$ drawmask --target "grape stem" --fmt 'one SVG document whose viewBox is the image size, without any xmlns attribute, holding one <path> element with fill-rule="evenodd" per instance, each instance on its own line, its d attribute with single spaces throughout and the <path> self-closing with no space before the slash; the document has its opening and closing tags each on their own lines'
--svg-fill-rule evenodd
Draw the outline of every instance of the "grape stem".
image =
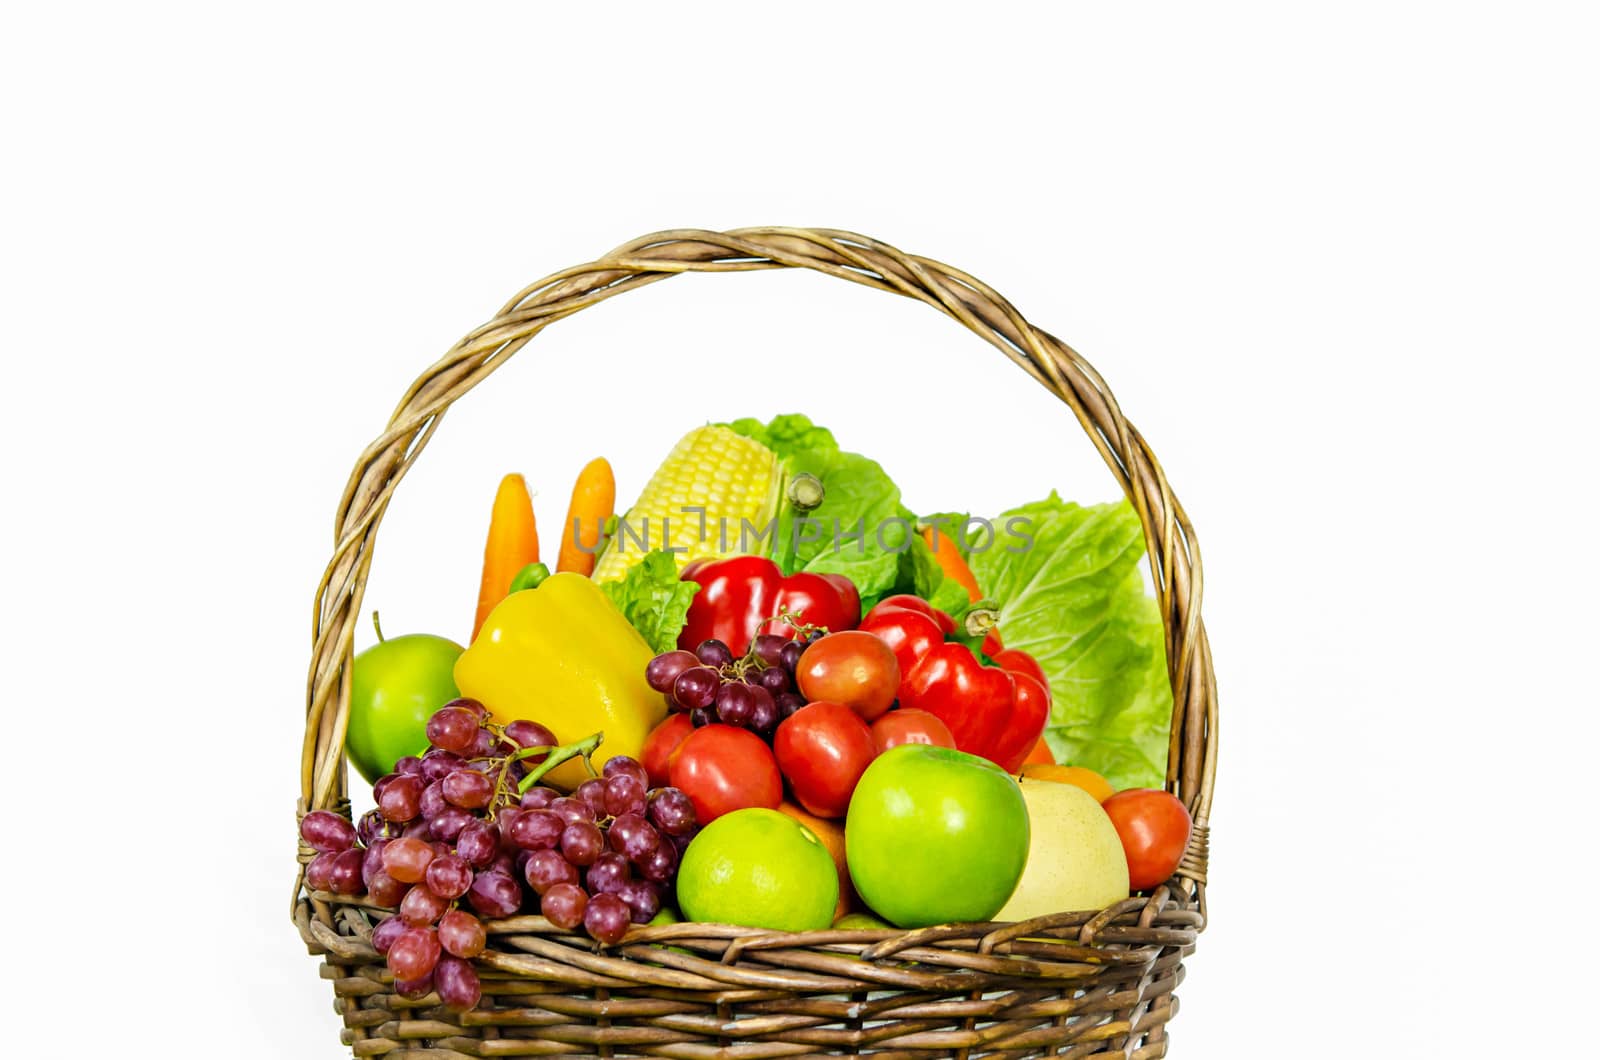
<svg viewBox="0 0 1600 1060">
<path fill-rule="evenodd" d="M 525 793 L 555 767 L 575 757 L 582 757 L 584 764 L 591 776 L 598 776 L 590 758 L 603 740 L 603 732 L 597 732 L 585 738 L 560 746 L 539 746 L 520 749 L 508 757 L 508 762 L 544 754 L 549 755 L 521 780 L 517 789 L 520 795 Z"/>
<path fill-rule="evenodd" d="M 721 678 L 726 681 L 742 681 L 751 670 L 759 672 L 769 668 L 766 663 L 756 656 L 753 647 L 746 655 L 719 668 L 718 673 Z"/>
<path fill-rule="evenodd" d="M 825 626 L 810 624 L 803 622 L 798 612 L 791 609 L 784 609 L 777 612 L 770 621 L 780 621 L 786 623 L 802 638 L 814 632 L 820 632 L 825 635 L 831 631 Z"/>
</svg>

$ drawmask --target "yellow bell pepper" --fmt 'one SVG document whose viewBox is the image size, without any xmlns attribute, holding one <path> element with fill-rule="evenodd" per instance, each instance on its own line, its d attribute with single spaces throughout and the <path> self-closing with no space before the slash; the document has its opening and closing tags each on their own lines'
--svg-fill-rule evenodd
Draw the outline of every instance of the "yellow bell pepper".
<svg viewBox="0 0 1600 1060">
<path fill-rule="evenodd" d="M 666 717 L 665 697 L 648 687 L 644 670 L 654 654 L 644 639 L 590 578 L 568 571 L 551 575 L 533 588 L 513 592 L 491 610 L 473 644 L 456 660 L 453 677 L 462 695 L 478 700 L 491 712 L 493 722 L 503 725 L 518 719 L 534 720 L 548 727 L 563 744 L 602 731 L 605 738 L 592 759 L 596 767 L 616 755 L 640 756 L 646 736 Z M 570 790 L 589 775 L 576 758 L 552 770 L 543 781 Z"/>
</svg>

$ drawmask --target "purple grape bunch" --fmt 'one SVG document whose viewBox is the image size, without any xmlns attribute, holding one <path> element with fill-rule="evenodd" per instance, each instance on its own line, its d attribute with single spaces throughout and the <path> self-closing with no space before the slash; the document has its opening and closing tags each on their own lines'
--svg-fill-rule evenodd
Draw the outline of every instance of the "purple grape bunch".
<svg viewBox="0 0 1600 1060">
<path fill-rule="evenodd" d="M 513 758 L 521 749 L 557 746 L 555 734 L 537 722 L 520 720 L 499 728 L 477 701 L 457 698 L 436 711 L 426 724 L 430 748 L 421 756 L 407 756 L 373 786 L 376 807 L 354 824 L 337 813 L 319 809 L 302 818 L 300 836 L 317 852 L 305 869 L 308 888 L 343 896 L 367 895 L 374 903 L 397 911 L 374 928 L 371 945 L 385 957 L 398 993 L 413 1000 L 436 990 L 442 1003 L 454 1011 L 472 1010 L 481 1000 L 481 984 L 471 962 L 487 945 L 486 921 L 534 910 L 563 931 L 580 929 L 605 946 L 620 942 L 631 924 L 649 922 L 671 892 L 681 854 L 698 829 L 692 803 L 682 791 L 669 787 L 650 789 L 644 766 L 627 755 L 607 759 L 600 773 L 567 795 L 542 784 L 520 791 L 522 782 L 547 754 Z"/>
<path fill-rule="evenodd" d="M 695 727 L 716 723 L 749 729 L 769 739 L 778 724 L 807 703 L 796 686 L 795 671 L 806 644 L 773 634 L 757 635 L 745 657 L 736 660 L 728 646 L 718 639 L 703 640 L 694 651 L 676 650 L 657 655 L 647 666 L 646 677 L 652 688 L 665 695 L 670 711 L 688 713 Z"/>
</svg>

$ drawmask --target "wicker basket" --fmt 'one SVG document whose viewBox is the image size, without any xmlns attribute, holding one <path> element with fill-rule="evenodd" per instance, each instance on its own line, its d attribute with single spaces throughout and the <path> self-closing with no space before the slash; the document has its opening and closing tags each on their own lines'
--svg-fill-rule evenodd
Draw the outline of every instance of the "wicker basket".
<svg viewBox="0 0 1600 1060">
<path fill-rule="evenodd" d="M 757 228 L 726 232 L 683 230 L 648 235 L 587 264 L 554 274 L 526 289 L 423 374 L 404 395 L 387 429 L 362 453 L 338 506 L 335 551 L 318 587 L 298 813 L 328 807 L 348 813 L 343 742 L 348 715 L 353 636 L 369 571 L 375 534 L 393 491 L 431 437 L 444 411 L 549 324 L 609 298 L 680 273 L 803 268 L 923 301 L 981 335 L 1068 405 L 1117 477 L 1142 521 L 1165 627 L 1174 709 L 1167 782 L 1195 817 L 1193 839 L 1175 876 L 1155 890 L 1098 911 L 1069 911 L 1023 923 L 952 924 L 911 931 L 823 931 L 795 934 L 691 923 L 634 930 L 609 950 L 533 915 L 489 922 L 490 946 L 476 962 L 485 994 L 477 1010 L 454 1015 L 431 996 L 414 1001 L 399 997 L 369 935 L 387 913 L 364 899 L 304 891 L 303 867 L 313 853 L 301 844 L 292 917 L 334 988 L 344 1043 L 358 1056 L 655 1056 L 686 1060 L 864 1054 L 890 1060 L 943 1056 L 1163 1056 L 1183 965 L 1205 923 L 1205 876 L 1217 722 L 1214 674 L 1200 613 L 1201 565 L 1193 532 L 1158 463 L 1094 369 L 1064 343 L 1033 327 L 993 289 L 957 270 L 854 234 L 829 230 Z"/>
</svg>

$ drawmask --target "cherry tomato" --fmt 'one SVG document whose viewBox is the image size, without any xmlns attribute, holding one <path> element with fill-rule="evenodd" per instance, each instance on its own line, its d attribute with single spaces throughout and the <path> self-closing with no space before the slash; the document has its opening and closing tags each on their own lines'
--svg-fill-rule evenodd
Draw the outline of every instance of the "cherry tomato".
<svg viewBox="0 0 1600 1060">
<path fill-rule="evenodd" d="M 926 711 L 902 708 L 882 715 L 870 727 L 877 752 L 881 753 L 892 747 L 910 743 L 926 744 L 950 748 L 956 748 L 954 738 L 949 729 L 941 719 Z"/>
<path fill-rule="evenodd" d="M 671 756 L 694 729 L 688 713 L 676 713 L 669 716 L 648 735 L 638 759 L 646 770 L 651 787 L 669 786 L 669 764 Z"/>
<path fill-rule="evenodd" d="M 772 752 L 760 737 L 746 729 L 715 723 L 696 729 L 685 738 L 670 759 L 669 774 L 671 785 L 684 791 L 692 801 L 698 822 L 703 826 L 725 813 L 748 807 L 778 808 L 783 796 L 782 778 Z"/>
<path fill-rule="evenodd" d="M 809 812 L 819 817 L 836 818 L 844 816 L 859 778 L 877 754 L 871 730 L 851 706 L 817 700 L 800 709 L 780 724 L 774 738 L 774 749 L 779 768 L 788 780 L 796 800 Z"/>
<path fill-rule="evenodd" d="M 1155 789 L 1129 789 L 1113 795 L 1101 804 L 1111 819 L 1120 837 L 1128 860 L 1131 890 L 1150 889 L 1168 879 L 1176 868 L 1186 847 L 1192 827 L 1190 815 L 1180 800 L 1167 791 Z"/>
<path fill-rule="evenodd" d="M 845 705 L 869 722 L 886 712 L 894 700 L 900 683 L 900 666 L 891 647 L 872 633 L 852 630 L 825 635 L 805 650 L 796 666 L 796 680 L 801 693 L 811 702 L 825 701 Z"/>
</svg>

